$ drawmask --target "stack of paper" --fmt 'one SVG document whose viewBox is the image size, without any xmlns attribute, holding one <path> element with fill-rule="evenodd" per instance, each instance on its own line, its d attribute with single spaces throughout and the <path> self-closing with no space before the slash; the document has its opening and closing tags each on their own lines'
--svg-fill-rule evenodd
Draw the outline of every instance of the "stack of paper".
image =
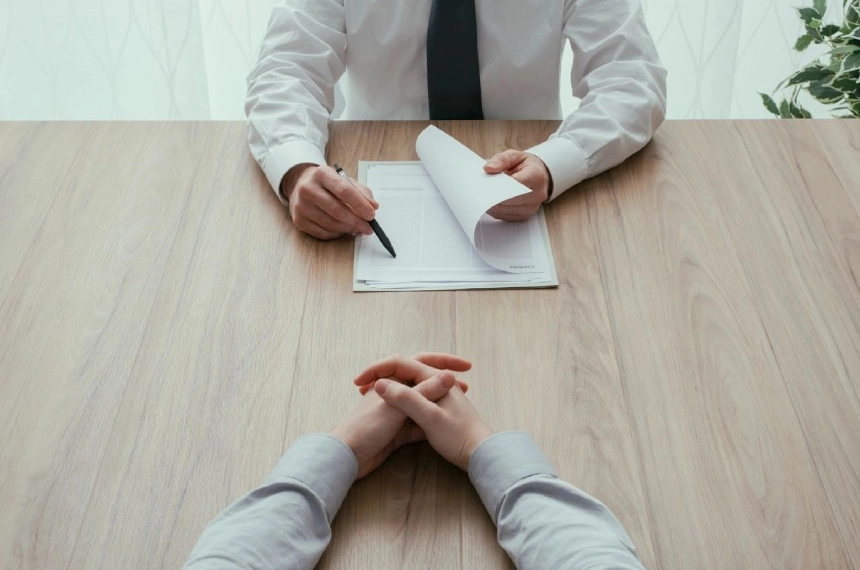
<svg viewBox="0 0 860 570">
<path fill-rule="evenodd" d="M 370 188 L 380 205 L 376 219 L 389 237 L 398 255 L 393 259 L 374 235 L 356 237 L 354 290 L 419 290 L 524 287 L 549 287 L 558 285 L 544 215 L 542 209 L 527 222 L 517 223 L 502 222 L 489 217 L 485 212 L 500 202 L 526 193 L 530 190 L 506 175 L 488 175 L 482 170 L 485 161 L 466 147 L 434 127 L 429 127 L 419 136 L 416 146 L 421 162 L 360 162 L 360 180 Z"/>
</svg>

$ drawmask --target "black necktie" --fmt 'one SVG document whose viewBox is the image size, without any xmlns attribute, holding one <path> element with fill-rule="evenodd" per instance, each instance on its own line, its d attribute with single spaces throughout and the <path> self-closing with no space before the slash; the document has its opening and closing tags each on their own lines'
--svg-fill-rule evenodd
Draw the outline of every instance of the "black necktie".
<svg viewBox="0 0 860 570">
<path fill-rule="evenodd" d="M 426 42 L 429 109 L 431 119 L 483 119 L 478 53 L 476 16 L 474 0 L 434 0 L 432 5 Z"/>
</svg>

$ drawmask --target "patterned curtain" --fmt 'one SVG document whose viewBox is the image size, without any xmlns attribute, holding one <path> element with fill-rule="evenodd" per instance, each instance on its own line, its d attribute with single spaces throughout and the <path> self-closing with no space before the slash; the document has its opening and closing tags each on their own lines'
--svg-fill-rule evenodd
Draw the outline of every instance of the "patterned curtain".
<svg viewBox="0 0 860 570">
<path fill-rule="evenodd" d="M 246 76 L 256 57 L 274 0 L 0 0 L 0 119 L 29 120 L 76 119 L 242 119 Z M 799 68 L 811 56 L 794 52 L 791 47 L 802 29 L 793 6 L 806 3 L 801 0 L 642 0 L 648 23 L 669 72 L 669 118 L 746 118 L 767 117 L 756 92 L 770 92 L 782 78 Z M 575 108 L 567 73 L 571 56 L 567 52 L 561 86 L 565 110 Z M 842 5 L 838 0 L 831 0 L 831 13 L 835 15 Z"/>
</svg>

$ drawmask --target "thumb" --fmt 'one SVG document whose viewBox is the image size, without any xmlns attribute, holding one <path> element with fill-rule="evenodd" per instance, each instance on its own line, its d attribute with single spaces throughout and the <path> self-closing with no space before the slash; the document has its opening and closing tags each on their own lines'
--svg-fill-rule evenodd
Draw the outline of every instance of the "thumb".
<svg viewBox="0 0 860 570">
<path fill-rule="evenodd" d="M 524 159 L 524 152 L 509 149 L 494 156 L 484 165 L 484 171 L 487 173 L 492 174 L 504 172 L 513 168 Z"/>
<path fill-rule="evenodd" d="M 410 418 L 417 424 L 422 427 L 430 422 L 432 417 L 440 411 L 438 407 L 416 391 L 402 384 L 385 379 L 380 379 L 375 383 L 374 388 L 376 392 L 387 404 L 403 413 Z"/>
<path fill-rule="evenodd" d="M 456 380 L 453 374 L 447 371 L 444 371 L 429 379 L 419 384 L 412 389 L 418 391 L 424 398 L 431 402 L 435 402 L 445 396 L 453 386 Z"/>
</svg>

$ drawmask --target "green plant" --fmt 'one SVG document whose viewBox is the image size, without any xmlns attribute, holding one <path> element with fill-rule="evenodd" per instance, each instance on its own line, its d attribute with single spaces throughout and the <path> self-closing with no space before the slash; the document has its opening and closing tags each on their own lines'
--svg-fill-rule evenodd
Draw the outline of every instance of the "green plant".
<svg viewBox="0 0 860 570">
<path fill-rule="evenodd" d="M 843 0 L 844 16 L 842 24 L 823 24 L 828 0 L 814 0 L 814 6 L 798 8 L 799 15 L 805 26 L 805 33 L 797 41 L 794 48 L 801 53 L 811 45 L 824 45 L 830 48 L 825 55 L 809 64 L 780 83 L 774 91 L 791 90 L 790 94 L 778 106 L 772 97 L 760 92 L 763 103 L 768 111 L 781 118 L 810 118 L 811 114 L 798 103 L 798 95 L 804 90 L 816 100 L 831 107 L 832 112 L 849 112 L 837 116 L 841 118 L 860 118 L 860 0 Z"/>
</svg>

